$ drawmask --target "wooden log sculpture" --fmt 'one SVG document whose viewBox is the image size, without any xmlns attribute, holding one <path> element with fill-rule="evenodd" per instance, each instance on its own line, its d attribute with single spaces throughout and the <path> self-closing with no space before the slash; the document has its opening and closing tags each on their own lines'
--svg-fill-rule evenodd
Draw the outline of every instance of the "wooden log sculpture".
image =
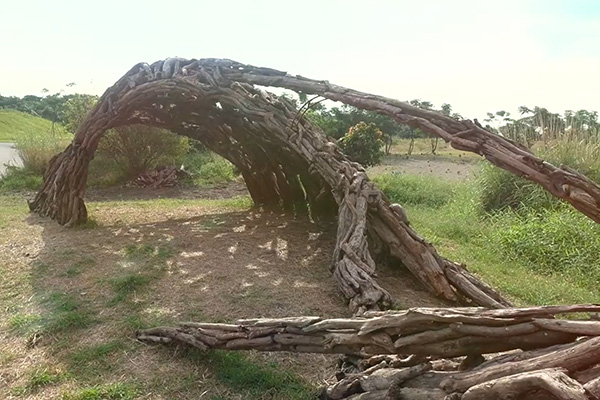
<svg viewBox="0 0 600 400">
<path fill-rule="evenodd" d="M 322 399 L 462 399 L 596 399 L 600 386 L 600 329 L 600 320 L 554 319 L 555 315 L 600 311 L 599 305 L 573 305 L 511 309 L 449 308 L 442 309 L 418 308 L 403 311 L 367 312 L 364 316 L 344 319 L 322 319 L 318 317 L 302 317 L 241 320 L 233 324 L 188 322 L 175 327 L 158 327 L 138 332 L 138 339 L 152 343 L 180 343 L 206 349 L 277 351 L 350 354 L 363 358 L 361 372 L 340 376 L 338 381 L 324 388 L 321 394 Z M 511 350 L 511 352 L 486 359 L 481 355 Z M 461 362 L 441 359 L 463 357 Z"/>
<path fill-rule="evenodd" d="M 79 127 L 71 144 L 51 160 L 44 177 L 43 187 L 30 204 L 31 210 L 68 226 L 80 224 L 88 218 L 84 198 L 89 163 L 105 130 L 129 124 L 143 124 L 161 127 L 199 140 L 212 150 L 231 161 L 241 172 L 253 200 L 258 205 L 277 205 L 289 210 L 302 211 L 308 207 L 314 216 L 337 211 L 339 221 L 336 246 L 333 257 L 332 273 L 354 313 L 388 307 L 391 302 L 390 296 L 373 278 L 375 264 L 370 249 L 399 260 L 435 295 L 452 302 L 462 302 L 494 308 L 508 307 L 510 303 L 459 265 L 440 256 L 433 247 L 410 227 L 401 206 L 392 204 L 368 179 L 362 167 L 348 160 L 322 132 L 303 118 L 289 101 L 262 91 L 253 85 L 275 86 L 324 97 L 388 115 L 399 121 L 439 136 L 456 148 L 484 155 L 492 163 L 540 184 L 554 195 L 567 201 L 590 218 L 600 222 L 600 187 L 575 171 L 550 165 L 509 140 L 482 129 L 469 120 L 459 121 L 435 112 L 420 109 L 398 101 L 266 68 L 255 67 L 224 59 L 192 60 L 171 58 L 151 64 L 138 63 L 109 89 Z"/>
</svg>

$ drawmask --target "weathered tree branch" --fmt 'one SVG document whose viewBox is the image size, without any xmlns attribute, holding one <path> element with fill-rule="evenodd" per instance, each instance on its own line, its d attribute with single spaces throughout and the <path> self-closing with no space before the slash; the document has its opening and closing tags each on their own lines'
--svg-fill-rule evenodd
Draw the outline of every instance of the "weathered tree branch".
<svg viewBox="0 0 600 400">
<path fill-rule="evenodd" d="M 325 399 L 371 398 L 375 399 L 422 398 L 443 399 L 447 397 L 468 400 L 483 398 L 522 398 L 593 399 L 592 394 L 599 390 L 598 370 L 588 369 L 600 362 L 600 331 L 589 329 L 596 321 L 553 318 L 558 314 L 593 313 L 600 310 L 599 305 L 573 305 L 494 310 L 478 308 L 456 308 L 452 309 L 416 308 L 403 311 L 369 312 L 364 316 L 344 319 L 322 319 L 318 317 L 303 317 L 239 320 L 235 324 L 183 323 L 174 328 L 160 327 L 138 332 L 138 340 L 154 343 L 180 343 L 206 349 L 281 351 L 348 354 L 366 358 L 361 372 L 341 376 L 339 381 L 323 389 L 321 397 Z M 482 355 L 512 350 L 509 354 L 496 356 L 484 362 L 470 363 Z M 452 358 L 466 355 L 461 364 L 437 358 Z M 577 383 L 583 373 L 586 377 L 582 383 Z M 559 325 L 560 331 L 553 330 Z"/>
</svg>

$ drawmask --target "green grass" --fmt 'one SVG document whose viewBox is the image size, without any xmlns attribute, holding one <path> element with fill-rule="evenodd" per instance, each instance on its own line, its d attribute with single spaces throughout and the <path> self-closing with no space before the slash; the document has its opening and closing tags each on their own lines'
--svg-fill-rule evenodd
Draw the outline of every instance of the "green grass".
<svg viewBox="0 0 600 400">
<path fill-rule="evenodd" d="M 561 201 L 553 196 L 539 185 L 488 163 L 484 163 L 477 177 L 477 181 L 481 188 L 481 202 L 483 210 L 487 212 L 492 212 L 509 209 L 528 214 L 531 209 L 560 209 L 562 205 Z M 600 144 L 593 143 L 566 141 L 557 141 L 549 143 L 544 147 L 540 144 L 535 151 L 538 156 L 557 166 L 565 165 L 580 172 L 596 182 L 600 182 Z"/>
<path fill-rule="evenodd" d="M 0 230 L 5 227 L 14 222 L 22 218 L 26 215 L 28 208 L 26 200 L 22 197 L 17 195 L 9 194 L 2 194 L 0 189 Z"/>
<path fill-rule="evenodd" d="M 433 177 L 420 176 L 404 174 L 384 174 L 372 178 L 377 185 L 388 197 L 393 202 L 399 203 L 402 205 L 424 205 L 432 207 L 439 207 L 444 205 L 451 201 L 454 195 L 455 184 Z"/>
<path fill-rule="evenodd" d="M 248 359 L 244 354 L 237 352 L 218 351 L 200 352 L 195 349 L 190 349 L 185 356 L 196 361 L 209 364 L 213 366 L 217 380 L 237 393 L 246 395 L 242 398 L 255 399 L 263 398 L 268 394 L 270 398 L 297 400 L 316 399 L 315 389 L 303 379 L 283 369 L 277 363 L 258 364 Z"/>
<path fill-rule="evenodd" d="M 7 109 L 0 109 L 0 142 L 14 142 L 32 132 L 41 132 L 46 133 L 52 131 L 52 122 L 49 120 L 19 111 Z M 55 130 L 61 137 L 69 137 L 70 135 L 62 126 L 55 124 Z"/>
<path fill-rule="evenodd" d="M 57 373 L 52 371 L 47 367 L 38 367 L 28 373 L 27 383 L 23 386 L 19 386 L 11 388 L 11 394 L 15 396 L 23 396 L 27 394 L 35 393 L 43 388 L 60 382 L 67 377 L 63 374 Z"/>
<path fill-rule="evenodd" d="M 450 200 L 440 198 L 440 193 L 448 191 L 447 183 L 428 178 L 418 179 L 408 178 L 409 183 L 419 185 L 407 187 L 414 193 L 395 195 L 407 186 L 393 186 L 390 182 L 401 184 L 405 181 L 383 176 L 378 178 L 390 186 L 383 185 L 383 189 L 391 198 L 409 200 L 403 203 L 413 227 L 422 235 L 433 243 L 442 255 L 452 260 L 466 263 L 470 270 L 481 276 L 484 281 L 499 289 L 520 305 L 570 303 L 597 303 L 600 299 L 598 280 L 600 276 L 600 261 L 596 255 L 600 250 L 600 229 L 595 223 L 568 207 L 532 210 L 525 214 L 508 211 L 497 212 L 493 215 L 486 215 L 481 208 L 481 191 L 472 183 L 454 183 Z"/>
<path fill-rule="evenodd" d="M 28 314 L 18 313 L 12 316 L 9 322 L 9 326 L 15 331 L 28 336 L 35 335 L 49 335 L 66 332 L 71 330 L 87 328 L 93 324 L 95 320 L 91 313 L 74 295 L 63 293 L 54 292 L 46 295 L 39 302 L 45 309 L 41 314 Z"/>
<path fill-rule="evenodd" d="M 5 192 L 12 192 L 26 190 L 36 190 L 40 188 L 42 184 L 43 178 L 40 174 L 21 168 L 9 166 L 6 170 L 3 176 L 0 177 L 0 193 Z"/>
<path fill-rule="evenodd" d="M 89 202 L 90 207 L 101 209 L 112 208 L 118 206 L 124 206 L 135 209 L 142 209 L 160 208 L 165 210 L 188 206 L 201 206 L 209 208 L 216 207 L 214 208 L 248 209 L 254 204 L 249 196 L 238 196 L 233 198 L 221 199 L 193 199 L 171 198 L 162 198 L 147 200 L 108 201 L 104 202 Z"/>
<path fill-rule="evenodd" d="M 132 294 L 151 283 L 151 276 L 133 273 L 116 278 L 112 278 L 110 281 L 112 287 L 115 293 L 114 297 L 110 300 L 109 305 L 115 305 L 127 299 Z"/>
<path fill-rule="evenodd" d="M 95 386 L 74 391 L 63 393 L 62 398 L 64 400 L 131 400 L 137 398 L 140 391 L 137 385 L 125 383 L 114 383 L 112 384 Z"/>
</svg>

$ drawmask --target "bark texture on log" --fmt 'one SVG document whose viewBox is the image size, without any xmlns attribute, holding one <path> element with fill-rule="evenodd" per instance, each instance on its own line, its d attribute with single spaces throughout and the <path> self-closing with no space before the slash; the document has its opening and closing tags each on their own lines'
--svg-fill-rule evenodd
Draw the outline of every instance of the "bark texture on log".
<svg viewBox="0 0 600 400">
<path fill-rule="evenodd" d="M 593 367 L 600 363 L 600 331 L 591 329 L 592 320 L 555 319 L 555 315 L 598 312 L 600 305 L 572 305 L 493 310 L 480 308 L 416 308 L 403 311 L 367 312 L 365 316 L 341 319 L 323 319 L 319 317 L 307 316 L 272 319 L 255 319 L 239 320 L 235 324 L 188 322 L 175 327 L 158 327 L 138 332 L 138 339 L 149 343 L 180 343 L 204 349 L 214 349 L 337 353 L 364 357 L 361 372 L 340 375 L 337 382 L 322 389 L 321 398 L 334 400 L 345 399 L 479 399 L 595 399 L 600 387 L 600 371 Z M 462 362 L 442 359 L 463 356 Z M 491 359 L 485 360 L 481 355 L 494 353 Z M 499 351 L 513 351 L 508 354 L 495 355 Z"/>
</svg>

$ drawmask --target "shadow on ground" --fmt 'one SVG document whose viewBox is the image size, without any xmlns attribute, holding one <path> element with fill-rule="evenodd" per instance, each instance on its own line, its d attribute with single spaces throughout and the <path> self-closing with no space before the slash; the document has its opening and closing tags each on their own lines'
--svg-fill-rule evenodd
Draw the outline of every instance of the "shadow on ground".
<svg viewBox="0 0 600 400">
<path fill-rule="evenodd" d="M 158 209 L 147 206 L 134 210 L 124 202 L 111 205 L 91 203 L 90 208 L 98 225 L 87 229 L 66 229 L 49 220 L 29 214 L 4 245 L 11 262 L 6 273 L 13 274 L 3 300 L 7 305 L 8 330 L 2 335 L 5 343 L 0 364 L 0 376 L 8 391 L 0 395 L 24 398 L 74 398 L 87 390 L 124 390 L 122 398 L 172 398 L 243 399 L 312 398 L 314 388 L 326 379 L 331 379 L 337 357 L 311 354 L 197 352 L 175 347 L 149 346 L 136 342 L 134 336 L 137 329 L 185 320 L 220 322 L 252 317 L 279 317 L 296 315 L 347 316 L 348 310 L 329 273 L 330 259 L 335 241 L 336 221 L 313 223 L 307 217 L 295 218 L 285 214 L 206 209 L 200 213 L 193 205 Z M 440 304 L 399 268 L 381 268 L 377 280 L 395 296 L 403 307 Z"/>
</svg>

